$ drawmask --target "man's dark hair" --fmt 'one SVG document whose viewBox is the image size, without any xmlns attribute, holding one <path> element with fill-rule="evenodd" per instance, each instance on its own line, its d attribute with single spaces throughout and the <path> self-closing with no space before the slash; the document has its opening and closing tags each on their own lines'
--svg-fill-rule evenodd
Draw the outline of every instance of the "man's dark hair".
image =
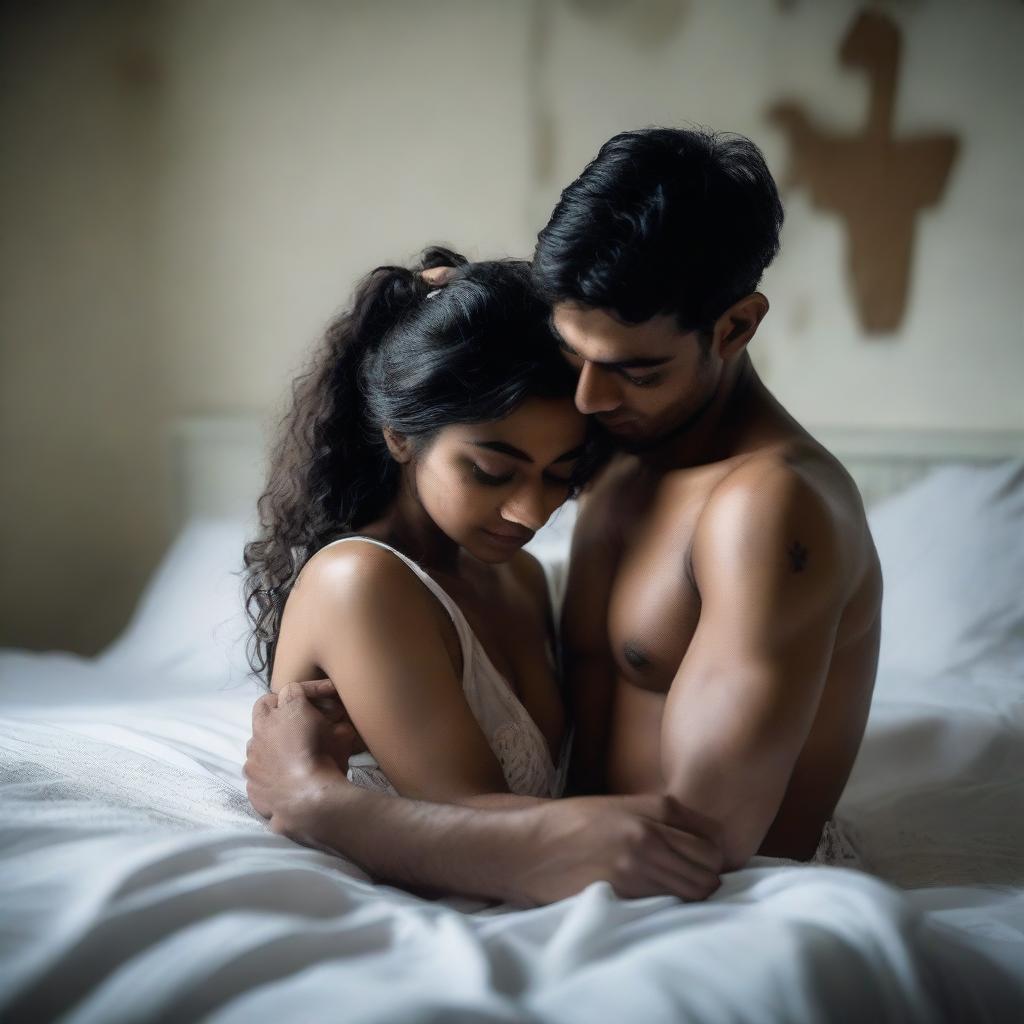
<svg viewBox="0 0 1024 1024">
<path fill-rule="evenodd" d="M 565 188 L 546 227 L 540 232 L 533 264 L 534 280 L 548 303 L 569 301 L 608 311 L 625 323 L 638 324 L 660 314 L 674 314 L 682 330 L 700 330 L 707 340 L 714 321 L 736 301 L 755 290 L 764 270 L 778 252 L 783 210 L 774 181 L 759 149 L 744 136 L 700 130 L 649 128 L 620 133 L 608 141 L 575 181 Z"/>
</svg>

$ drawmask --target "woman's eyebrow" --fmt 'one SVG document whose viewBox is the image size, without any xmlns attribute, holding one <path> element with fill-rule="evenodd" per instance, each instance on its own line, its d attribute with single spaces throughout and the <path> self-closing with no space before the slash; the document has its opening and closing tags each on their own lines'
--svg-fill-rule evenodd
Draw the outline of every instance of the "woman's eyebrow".
<svg viewBox="0 0 1024 1024">
<path fill-rule="evenodd" d="M 531 456 L 516 447 L 500 441 L 470 441 L 475 446 L 493 450 L 528 463 L 533 464 L 534 461 Z M 564 453 L 552 461 L 556 463 L 570 461 L 582 455 L 585 450 L 585 444 Z"/>
</svg>

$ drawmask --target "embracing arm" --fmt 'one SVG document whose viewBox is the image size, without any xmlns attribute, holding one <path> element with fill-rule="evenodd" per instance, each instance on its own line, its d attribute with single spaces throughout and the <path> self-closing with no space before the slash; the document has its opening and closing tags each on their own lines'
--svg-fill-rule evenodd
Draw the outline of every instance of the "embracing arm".
<svg viewBox="0 0 1024 1024">
<path fill-rule="evenodd" d="M 726 868 L 739 868 L 757 852 L 779 809 L 796 760 L 808 736 L 822 694 L 843 603 L 843 557 L 835 521 L 823 498 L 787 467 L 743 467 L 714 493 L 700 518 L 693 544 L 693 572 L 702 598 L 699 623 L 670 688 L 663 717 L 661 747 L 666 792 L 720 824 Z"/>
<path fill-rule="evenodd" d="M 585 801 L 548 801 L 508 794 L 502 771 L 467 704 L 439 628 L 433 596 L 405 566 L 376 546 L 350 544 L 305 568 L 303 585 L 291 595 L 282 628 L 304 628 L 313 639 L 316 663 L 331 677 L 355 727 L 396 789 L 410 800 L 352 787 L 339 766 L 347 763 L 325 718 L 306 699 L 298 683 L 280 688 L 282 692 L 299 690 L 278 709 L 276 693 L 257 701 L 246 769 L 251 802 L 277 829 L 304 843 L 347 855 L 380 879 L 414 887 L 529 903 L 561 898 L 602 877 L 625 896 L 669 892 L 687 898 L 703 898 L 717 886 L 718 854 L 711 842 L 689 831 L 690 821 L 673 801 L 656 797 Z"/>
<path fill-rule="evenodd" d="M 355 735 L 350 726 L 333 724 L 307 698 L 302 688 L 317 685 L 294 683 L 259 699 L 253 708 L 253 736 L 248 745 L 245 772 L 249 800 L 275 831 L 310 846 L 352 859 L 379 880 L 430 893 L 459 894 L 526 905 L 547 903 L 572 895 L 598 879 L 608 881 L 624 898 L 667 893 L 685 899 L 704 899 L 717 888 L 721 857 L 714 844 L 695 833 L 690 816 L 670 798 L 655 796 L 544 801 L 507 809 L 479 809 L 418 801 L 360 789 L 350 783 L 337 765 L 345 762 Z"/>
</svg>

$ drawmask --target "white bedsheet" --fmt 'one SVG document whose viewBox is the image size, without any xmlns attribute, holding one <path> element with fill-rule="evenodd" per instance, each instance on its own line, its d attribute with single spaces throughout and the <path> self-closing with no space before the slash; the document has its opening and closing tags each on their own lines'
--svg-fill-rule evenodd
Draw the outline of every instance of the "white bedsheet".
<svg viewBox="0 0 1024 1024">
<path fill-rule="evenodd" d="M 728 878 L 708 903 L 685 905 L 668 898 L 621 902 L 603 883 L 553 907 L 518 912 L 458 899 L 434 903 L 370 882 L 353 866 L 270 833 L 247 804 L 241 772 L 252 691 L 175 697 L 153 686 L 146 701 L 97 695 L 132 681 L 104 678 L 101 667 L 61 657 L 0 654 L 7 715 L 0 722 L 0 777 L 3 781 L 0 833 L 0 1017 L 6 1020 L 122 1021 L 207 1019 L 217 1021 L 579 1020 L 712 1021 L 1010 1020 L 1024 1005 L 1024 869 L 1020 859 L 1024 721 L 1010 699 L 986 708 L 935 704 L 936 692 L 901 687 L 899 700 L 877 702 L 864 754 L 842 807 L 883 877 L 914 887 L 907 891 L 858 871 L 790 866 L 764 859 Z M 41 705 L 36 697 L 45 678 L 64 696 Z"/>
<path fill-rule="evenodd" d="M 240 527 L 192 525 L 175 547 L 122 638 L 97 660 L 0 650 L 0 1019 L 7 1021 L 289 1021 L 571 1021 L 705 1022 L 1024 1021 L 1024 673 L 1011 642 L 996 643 L 960 618 L 974 653 L 964 663 L 945 655 L 946 670 L 908 663 L 907 644 L 882 666 L 864 746 L 838 811 L 855 831 L 874 874 L 761 860 L 728 876 L 712 900 L 688 905 L 666 898 L 622 902 L 602 883 L 554 906 L 524 912 L 456 899 L 432 902 L 371 883 L 356 867 L 272 834 L 248 805 L 240 772 L 255 687 L 243 681 L 237 656 L 201 643 L 200 633 L 237 637 L 236 581 L 226 582 L 213 552 L 240 552 Z M 922 602 L 937 587 L 923 579 L 917 595 L 905 590 L 902 606 L 930 621 Z M 892 512 L 920 539 L 923 517 L 911 506 Z M 1021 621 L 1008 611 L 1000 618 L 1019 639 Z M 1009 583 L 998 600 L 1008 609 L 1015 593 Z M 997 656 L 985 659 L 979 637 Z M 948 493 L 966 493 L 958 479 Z"/>
</svg>

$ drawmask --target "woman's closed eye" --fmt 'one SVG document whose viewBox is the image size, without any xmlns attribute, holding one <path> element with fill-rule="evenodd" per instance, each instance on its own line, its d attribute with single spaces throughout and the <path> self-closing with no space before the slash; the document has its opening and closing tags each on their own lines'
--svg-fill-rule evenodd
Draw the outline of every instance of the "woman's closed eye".
<svg viewBox="0 0 1024 1024">
<path fill-rule="evenodd" d="M 513 472 L 502 475 L 495 475 L 489 473 L 476 463 L 472 463 L 471 470 L 474 477 L 480 482 L 488 486 L 502 486 L 510 482 L 514 476 Z M 545 482 L 553 486 L 564 487 L 571 487 L 573 482 L 571 478 L 549 473 L 544 474 Z"/>
<path fill-rule="evenodd" d="M 471 463 L 471 470 L 474 477 L 480 482 L 489 486 L 501 486 L 511 481 L 514 474 L 510 473 L 501 476 L 493 475 L 487 472 L 481 467 L 475 463 Z"/>
</svg>

